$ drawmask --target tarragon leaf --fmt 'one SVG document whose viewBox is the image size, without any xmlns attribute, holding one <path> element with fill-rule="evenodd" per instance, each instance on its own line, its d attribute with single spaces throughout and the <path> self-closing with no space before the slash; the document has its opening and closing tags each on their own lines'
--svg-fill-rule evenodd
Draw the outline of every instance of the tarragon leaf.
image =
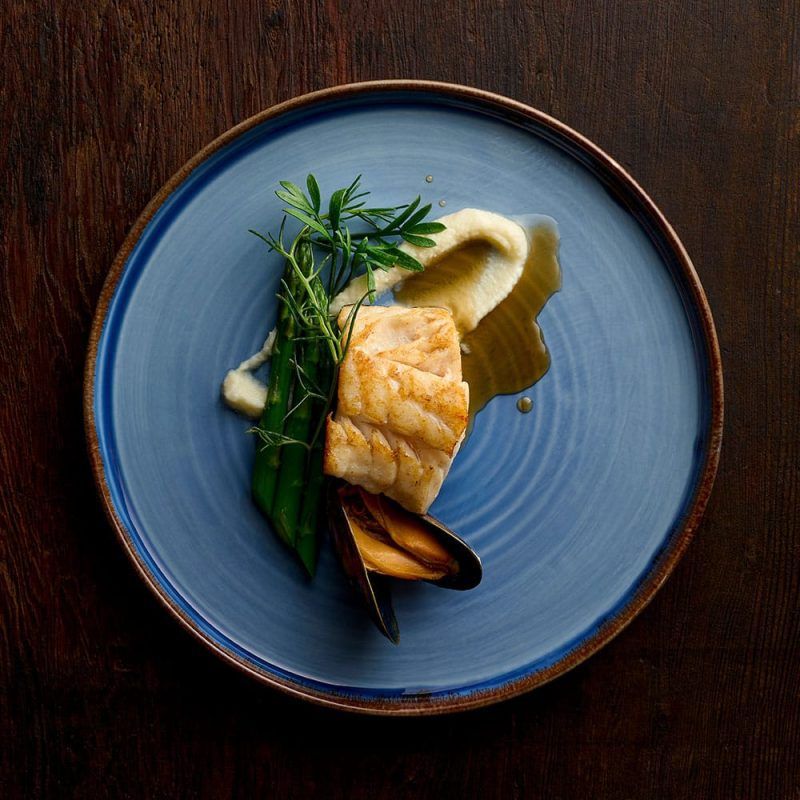
<svg viewBox="0 0 800 800">
<path fill-rule="evenodd" d="M 394 263 L 406 270 L 417 272 L 424 271 L 424 267 L 417 259 L 393 246 L 387 250 L 388 254 L 394 259 Z"/>
<path fill-rule="evenodd" d="M 376 294 L 376 287 L 374 273 L 371 266 L 368 262 L 366 265 L 366 270 L 367 286 L 370 303 L 374 303 Z"/>
<path fill-rule="evenodd" d="M 425 237 L 405 232 L 401 232 L 402 239 L 416 246 L 426 248 L 435 246 L 436 242 L 432 239 Z"/>
<path fill-rule="evenodd" d="M 327 229 L 317 220 L 300 210 L 295 208 L 285 208 L 284 212 L 294 217 L 306 225 L 322 235 L 327 239 L 331 241 L 331 236 Z"/>
<path fill-rule="evenodd" d="M 344 197 L 348 189 L 337 189 L 332 195 L 329 204 L 329 220 L 331 227 L 334 231 L 338 230 L 341 210 Z"/>
<path fill-rule="evenodd" d="M 371 193 L 366 191 L 351 195 L 346 195 L 343 201 L 347 211 L 355 207 L 353 202 L 367 196 Z M 359 207 L 364 205 L 363 201 L 362 203 L 358 204 Z"/>
<path fill-rule="evenodd" d="M 356 268 L 362 260 L 366 257 L 367 249 L 369 245 L 369 239 L 364 236 L 358 244 L 356 248 L 353 252 L 353 267 Z"/>
<path fill-rule="evenodd" d="M 275 193 L 277 197 L 291 206 L 310 213 L 314 213 L 314 209 L 309 204 L 304 196 L 300 196 L 294 195 L 289 192 L 281 190 L 277 190 Z"/>
<path fill-rule="evenodd" d="M 408 219 L 407 223 L 402 227 L 407 228 L 411 228 L 418 224 L 427 216 L 433 206 L 429 204 L 420 209 Z"/>
<path fill-rule="evenodd" d="M 295 184 L 289 181 L 279 181 L 279 183 L 287 192 L 301 199 L 305 199 L 305 196 L 301 188 Z"/>
<path fill-rule="evenodd" d="M 426 234 L 431 234 L 440 233 L 446 230 L 446 226 L 439 222 L 423 222 L 410 226 L 406 226 L 405 231 L 408 233 L 425 235 Z"/>
<path fill-rule="evenodd" d="M 391 248 L 385 248 L 370 246 L 366 247 L 366 254 L 370 260 L 375 262 L 380 265 L 390 267 L 396 263 L 397 259 L 393 253 Z"/>
<path fill-rule="evenodd" d="M 353 199 L 353 194 L 359 187 L 360 181 L 362 176 L 360 173 L 352 182 L 347 188 L 344 193 L 344 197 L 349 201 L 349 200 Z M 369 192 L 364 192 L 363 195 L 369 194 Z"/>
<path fill-rule="evenodd" d="M 403 225 L 415 211 L 421 201 L 421 197 L 417 196 L 387 227 L 382 230 L 382 234 L 387 234 L 394 230 L 400 229 Z M 426 208 L 430 211 L 430 205 Z"/>
<path fill-rule="evenodd" d="M 314 211 L 319 213 L 321 202 L 321 198 L 320 189 L 315 177 L 312 173 L 307 176 L 307 185 L 309 196 L 311 200 Z"/>
</svg>

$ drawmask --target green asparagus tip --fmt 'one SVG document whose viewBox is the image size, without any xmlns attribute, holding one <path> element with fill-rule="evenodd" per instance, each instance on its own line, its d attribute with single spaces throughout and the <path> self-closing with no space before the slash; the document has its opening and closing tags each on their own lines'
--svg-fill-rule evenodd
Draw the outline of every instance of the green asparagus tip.
<svg viewBox="0 0 800 800">
<path fill-rule="evenodd" d="M 279 536 L 290 548 L 295 549 L 296 545 L 296 530 L 283 516 L 280 512 L 272 516 L 271 521 L 276 532 Z"/>
<path fill-rule="evenodd" d="M 315 575 L 318 557 L 318 538 L 315 534 L 310 536 L 301 536 L 296 543 L 296 552 L 309 577 L 313 579 Z"/>
</svg>

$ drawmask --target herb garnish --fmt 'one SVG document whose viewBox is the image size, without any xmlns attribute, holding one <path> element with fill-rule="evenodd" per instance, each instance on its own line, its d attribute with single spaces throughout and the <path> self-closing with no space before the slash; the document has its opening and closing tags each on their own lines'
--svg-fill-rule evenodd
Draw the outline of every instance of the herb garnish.
<svg viewBox="0 0 800 800">
<path fill-rule="evenodd" d="M 420 206 L 420 196 L 404 206 L 367 207 L 368 191 L 362 191 L 360 174 L 349 186 L 333 191 L 324 212 L 321 193 L 316 177 L 308 174 L 305 192 L 293 182 L 281 181 L 276 196 L 285 202 L 284 217 L 277 236 L 251 231 L 286 261 L 280 289 L 277 333 L 272 357 L 266 406 L 258 425 L 253 430 L 260 438 L 253 473 L 252 489 L 255 500 L 286 544 L 295 549 L 310 575 L 314 573 L 318 549 L 318 517 L 324 479 L 322 473 L 324 425 L 335 395 L 339 367 L 347 351 L 356 316 L 362 303 L 376 299 L 375 271 L 399 267 L 415 273 L 424 270 L 421 262 L 398 247 L 402 240 L 419 247 L 433 247 L 435 242 L 430 236 L 446 229 L 442 223 L 425 221 L 432 205 Z M 349 310 L 343 327 L 330 314 L 331 301 L 357 276 L 365 274 L 367 290 Z M 284 239 L 288 216 L 300 221 L 302 229 L 287 246 Z"/>
</svg>

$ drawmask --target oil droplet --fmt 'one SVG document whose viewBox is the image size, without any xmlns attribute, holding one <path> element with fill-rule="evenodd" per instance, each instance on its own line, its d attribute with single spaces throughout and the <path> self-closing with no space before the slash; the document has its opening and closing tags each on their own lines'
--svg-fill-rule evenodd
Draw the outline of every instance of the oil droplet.
<svg viewBox="0 0 800 800">
<path fill-rule="evenodd" d="M 432 183 L 433 181 L 433 176 L 431 175 L 427 175 L 425 179 L 427 183 Z"/>
<path fill-rule="evenodd" d="M 439 199 L 438 205 L 441 207 L 445 207 L 446 205 L 446 200 L 442 199 L 440 201 Z"/>
<path fill-rule="evenodd" d="M 520 397 L 517 402 L 517 408 L 521 413 L 526 414 L 531 411 L 533 406 L 533 402 L 531 398 L 526 396 Z"/>
</svg>

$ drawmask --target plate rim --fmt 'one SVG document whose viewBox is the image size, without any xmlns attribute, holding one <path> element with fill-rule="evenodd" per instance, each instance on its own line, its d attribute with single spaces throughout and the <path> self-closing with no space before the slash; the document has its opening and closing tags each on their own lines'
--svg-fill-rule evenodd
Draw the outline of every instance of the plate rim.
<svg viewBox="0 0 800 800">
<path fill-rule="evenodd" d="M 140 214 L 120 248 L 105 279 L 92 322 L 83 377 L 83 411 L 86 442 L 94 480 L 108 520 L 141 578 L 167 610 L 198 640 L 218 656 L 262 682 L 289 695 L 332 708 L 375 715 L 416 716 L 440 714 L 479 708 L 516 697 L 548 682 L 579 665 L 619 634 L 646 606 L 666 580 L 689 545 L 706 507 L 718 467 L 723 431 L 724 397 L 721 355 L 711 310 L 696 270 L 682 242 L 659 208 L 634 178 L 606 152 L 571 127 L 533 107 L 500 94 L 455 83 L 410 79 L 395 79 L 343 84 L 300 95 L 269 107 L 225 131 L 194 155 L 162 186 Z M 98 349 L 108 312 L 126 263 L 151 219 L 191 173 L 219 150 L 263 122 L 305 107 L 375 92 L 441 94 L 494 110 L 513 120 L 532 122 L 554 133 L 559 140 L 567 140 L 605 168 L 609 175 L 632 193 L 673 253 L 698 320 L 707 353 L 710 399 L 707 452 L 692 499 L 685 513 L 682 527 L 672 535 L 626 603 L 592 632 L 581 644 L 546 667 L 498 686 L 434 697 L 423 695 L 376 697 L 355 696 L 318 689 L 266 671 L 227 649 L 198 627 L 174 601 L 145 563 L 115 508 L 105 474 L 94 412 Z"/>
</svg>

